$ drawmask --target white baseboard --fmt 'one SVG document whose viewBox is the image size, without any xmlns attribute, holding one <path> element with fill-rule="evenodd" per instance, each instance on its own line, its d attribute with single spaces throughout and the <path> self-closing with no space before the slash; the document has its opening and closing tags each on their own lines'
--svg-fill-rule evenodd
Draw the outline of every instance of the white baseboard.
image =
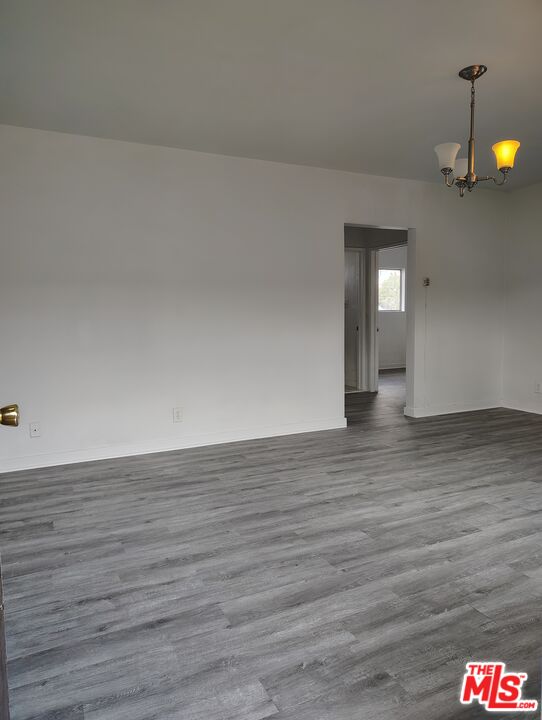
<svg viewBox="0 0 542 720">
<path fill-rule="evenodd" d="M 146 445 L 138 444 L 96 447 L 92 448 L 39 454 L 4 459 L 0 459 L 0 474 L 9 472 L 62 465 L 171 451 L 213 445 L 259 439 L 303 433 L 338 429 L 346 427 L 346 417 L 336 417 L 310 421 L 284 424 L 276 426 L 265 426 L 247 429 L 240 429 L 185 437 L 174 443 L 156 441 Z"/>
<path fill-rule="evenodd" d="M 441 405 L 436 405 L 421 407 L 405 406 L 403 415 L 414 418 L 419 418 L 450 414 L 467 412 L 471 412 L 502 407 L 503 405 L 501 400 L 491 402 L 469 403 L 456 403 Z"/>
<path fill-rule="evenodd" d="M 521 402 L 511 401 L 505 400 L 502 406 L 508 409 L 515 410 L 528 413 L 537 414 L 542 414 L 542 405 L 538 406 L 530 406 L 525 404 Z"/>
<path fill-rule="evenodd" d="M 396 364 L 388 364 L 380 366 L 379 365 L 379 370 L 391 370 L 398 369 L 405 370 L 406 366 L 404 362 Z"/>
</svg>

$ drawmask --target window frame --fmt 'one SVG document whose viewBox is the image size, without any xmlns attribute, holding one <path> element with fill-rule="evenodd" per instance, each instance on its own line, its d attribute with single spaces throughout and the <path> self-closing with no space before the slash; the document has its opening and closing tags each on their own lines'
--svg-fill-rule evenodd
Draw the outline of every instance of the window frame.
<svg viewBox="0 0 542 720">
<path fill-rule="evenodd" d="M 378 308 L 378 312 L 389 313 L 402 313 L 406 312 L 406 302 L 405 281 L 406 269 L 398 267 L 378 267 L 378 285 L 377 283 L 378 292 L 377 302 Z M 380 271 L 392 271 L 399 272 L 400 284 L 400 309 L 384 309 L 380 308 Z"/>
</svg>

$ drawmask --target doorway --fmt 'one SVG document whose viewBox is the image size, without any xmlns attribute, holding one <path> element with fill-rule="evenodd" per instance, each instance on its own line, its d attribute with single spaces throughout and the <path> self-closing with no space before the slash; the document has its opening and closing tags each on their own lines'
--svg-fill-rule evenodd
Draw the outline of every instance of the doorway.
<svg viewBox="0 0 542 720">
<path fill-rule="evenodd" d="M 407 289 L 408 275 L 407 254 L 409 230 L 347 225 L 344 229 L 344 361 L 345 396 L 348 406 L 364 398 L 351 397 L 357 394 L 374 395 L 373 404 L 384 406 L 386 398 L 402 413 L 406 403 L 407 331 Z M 382 396 L 379 403 L 375 402 L 380 389 Z"/>
<path fill-rule="evenodd" d="M 406 397 L 406 285 L 407 263 L 407 244 L 378 249 L 378 331 L 377 335 L 378 353 L 378 389 L 390 397 Z"/>
</svg>

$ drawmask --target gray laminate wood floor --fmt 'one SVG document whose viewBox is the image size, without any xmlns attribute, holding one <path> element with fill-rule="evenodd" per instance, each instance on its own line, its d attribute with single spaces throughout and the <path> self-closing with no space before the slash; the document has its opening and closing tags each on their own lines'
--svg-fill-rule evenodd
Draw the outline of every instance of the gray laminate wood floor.
<svg viewBox="0 0 542 720">
<path fill-rule="evenodd" d="M 41 470 L 0 476 L 0 521 L 7 610 L 9 673 L 13 720 L 373 720 L 434 720 L 485 717 L 483 710 L 459 706 L 458 691 L 466 659 L 498 659 L 531 674 L 527 695 L 539 698 L 539 663 L 542 627 L 542 417 L 502 409 L 412 421 L 401 416 L 404 390 L 400 376 L 385 379 L 380 396 L 350 395 L 347 402 L 351 424 L 347 429 Z"/>
</svg>

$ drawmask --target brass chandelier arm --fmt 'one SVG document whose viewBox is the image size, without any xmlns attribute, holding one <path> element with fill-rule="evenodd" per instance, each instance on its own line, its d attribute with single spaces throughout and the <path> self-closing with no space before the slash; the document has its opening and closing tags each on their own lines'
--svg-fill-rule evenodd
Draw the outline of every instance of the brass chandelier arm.
<svg viewBox="0 0 542 720">
<path fill-rule="evenodd" d="M 487 181 L 493 181 L 495 185 L 500 186 L 504 185 L 507 181 L 508 177 L 508 169 L 502 169 L 500 172 L 502 173 L 502 177 L 501 182 L 493 176 L 480 176 L 477 178 L 478 182 Z"/>
<path fill-rule="evenodd" d="M 497 186 L 501 186 L 503 185 L 507 182 L 509 169 L 503 169 L 501 170 L 502 176 L 502 180 L 500 183 L 496 178 L 492 178 L 494 182 Z"/>
</svg>

